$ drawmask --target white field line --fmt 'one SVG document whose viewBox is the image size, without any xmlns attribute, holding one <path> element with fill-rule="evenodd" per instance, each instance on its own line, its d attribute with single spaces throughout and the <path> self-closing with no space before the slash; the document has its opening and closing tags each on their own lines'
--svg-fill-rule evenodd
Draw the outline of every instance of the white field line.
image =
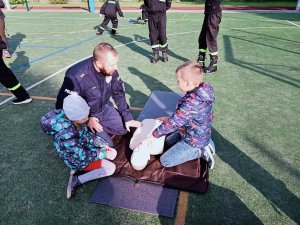
<svg viewBox="0 0 300 225">
<path fill-rule="evenodd" d="M 88 58 L 92 56 L 90 55 L 73 63 L 63 68 L 47 77 L 36 83 L 26 88 L 26 90 L 29 90 L 44 82 L 57 75 L 63 71 L 74 65 L 79 62 Z M 270 28 L 268 29 L 281 28 L 286 28 L 284 29 L 291 28 L 295 28 L 295 26 L 293 27 L 259 27 L 241 28 L 223 28 L 223 29 L 227 30 L 250 29 L 265 29 Z M 140 40 L 128 42 L 129 43 L 121 44 L 114 47 L 117 48 L 129 45 L 134 43 L 141 42 L 147 40 L 149 40 L 149 38 L 145 38 Z M 167 35 L 169 36 L 173 36 L 185 34 L 195 33 L 201 32 L 198 30 L 194 31 L 184 32 L 169 34 Z M 15 96 L 11 97 L 10 97 L 1 102 L 0 101 L 0 106 L 13 99 L 14 97 Z"/>
<path fill-rule="evenodd" d="M 300 26 L 290 21 L 287 20 L 285 21 L 291 24 L 300 28 Z"/>
</svg>

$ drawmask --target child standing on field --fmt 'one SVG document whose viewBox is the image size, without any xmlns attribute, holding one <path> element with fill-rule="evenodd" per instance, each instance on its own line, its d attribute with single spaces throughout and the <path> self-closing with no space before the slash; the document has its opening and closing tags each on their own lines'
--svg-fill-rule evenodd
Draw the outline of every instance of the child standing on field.
<svg viewBox="0 0 300 225">
<path fill-rule="evenodd" d="M 6 47 L 6 48 L 2 50 L 2 57 L 7 58 L 11 58 L 11 54 L 9 53 L 8 44 L 8 43 L 5 32 L 5 16 L 3 12 L 2 13 L 2 8 L 6 7 L 5 6 L 4 2 L 2 1 L 4 0 L 0 0 L 0 36 L 3 42 L 5 43 Z"/>
<path fill-rule="evenodd" d="M 147 9 L 145 5 L 146 4 L 142 4 L 140 7 L 142 15 L 142 16 L 137 18 L 137 22 L 139 22 L 139 20 L 143 20 L 145 24 L 146 22 L 147 24 L 148 18 L 148 14 Z"/>
<path fill-rule="evenodd" d="M 112 175 L 114 173 L 116 166 L 105 158 L 112 160 L 116 157 L 117 153 L 115 149 L 109 147 L 107 143 L 102 138 L 97 136 L 88 130 L 87 124 L 90 108 L 84 99 L 75 92 L 73 92 L 63 100 L 63 109 L 50 111 L 41 118 L 41 126 L 44 132 L 52 136 L 54 145 L 59 156 L 71 170 L 71 172 L 67 189 L 67 198 L 71 198 L 74 194 L 77 187 L 88 181 Z"/>
<path fill-rule="evenodd" d="M 117 28 L 118 26 L 118 22 L 117 13 L 118 13 L 120 17 L 124 17 L 119 4 L 118 0 L 106 0 L 100 10 L 100 14 L 102 14 L 104 15 L 104 19 L 102 23 L 98 28 L 98 32 L 96 34 L 98 35 L 102 35 L 110 20 L 112 22 L 112 26 L 111 35 L 116 35 Z"/>
<path fill-rule="evenodd" d="M 179 101 L 175 112 L 168 118 L 160 119 L 163 121 L 161 125 L 152 132 L 153 137 L 149 139 L 157 138 L 167 134 L 165 145 L 165 149 L 167 149 L 160 158 L 161 164 L 166 167 L 172 167 L 197 158 L 203 158 L 203 154 L 206 154 L 204 149 L 209 145 L 211 136 L 211 130 L 213 118 L 212 106 L 214 101 L 214 91 L 212 86 L 208 83 L 203 82 L 203 68 L 196 62 L 188 61 L 176 69 L 177 82 L 180 89 L 186 93 Z"/>
</svg>

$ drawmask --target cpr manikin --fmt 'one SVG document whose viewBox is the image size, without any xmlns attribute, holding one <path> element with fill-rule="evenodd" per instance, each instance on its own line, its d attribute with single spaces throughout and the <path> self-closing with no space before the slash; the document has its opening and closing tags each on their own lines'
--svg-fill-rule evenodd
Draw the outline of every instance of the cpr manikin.
<svg viewBox="0 0 300 225">
<path fill-rule="evenodd" d="M 152 136 L 152 131 L 158 127 L 161 123 L 159 120 L 153 119 L 144 119 L 142 122 L 142 126 L 136 129 L 135 133 L 134 133 L 129 146 L 133 151 L 132 155 L 131 156 L 131 163 L 134 169 L 137 170 L 143 170 L 147 165 L 147 164 L 150 159 L 150 155 L 155 155 L 162 154 L 164 145 L 165 137 L 166 136 L 163 136 L 159 138 L 153 138 L 149 140 L 149 136 Z"/>
</svg>

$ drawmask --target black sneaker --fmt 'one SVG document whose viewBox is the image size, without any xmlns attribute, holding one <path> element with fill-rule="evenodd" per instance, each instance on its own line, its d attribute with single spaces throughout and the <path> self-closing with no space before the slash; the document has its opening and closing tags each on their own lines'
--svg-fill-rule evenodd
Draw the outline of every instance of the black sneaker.
<svg viewBox="0 0 300 225">
<path fill-rule="evenodd" d="M 73 171 L 71 171 L 69 180 L 67 188 L 67 198 L 69 199 L 74 195 L 76 190 L 81 184 L 79 181 L 78 176 L 73 173 Z"/>
<path fill-rule="evenodd" d="M 30 98 L 26 98 L 28 99 L 23 100 L 25 99 L 21 100 L 22 99 L 16 99 L 12 100 L 12 104 L 18 105 L 19 104 L 26 104 L 31 102 L 33 100 Z"/>
</svg>

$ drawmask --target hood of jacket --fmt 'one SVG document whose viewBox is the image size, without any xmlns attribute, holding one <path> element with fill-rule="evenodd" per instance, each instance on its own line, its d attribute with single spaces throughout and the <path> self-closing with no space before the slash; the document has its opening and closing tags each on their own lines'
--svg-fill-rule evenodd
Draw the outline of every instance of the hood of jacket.
<svg viewBox="0 0 300 225">
<path fill-rule="evenodd" d="M 190 92 L 189 93 L 190 95 L 194 95 L 195 98 L 199 99 L 204 102 L 214 102 L 215 99 L 213 87 L 208 83 L 201 83 L 198 87 Z"/>
<path fill-rule="evenodd" d="M 65 114 L 63 110 L 61 109 L 59 110 L 54 110 L 49 112 L 42 117 L 40 123 L 43 130 L 45 132 L 49 134 L 53 135 L 63 130 L 72 126 L 74 126 L 73 125 L 72 121 L 71 121 L 65 117 Z"/>
</svg>

